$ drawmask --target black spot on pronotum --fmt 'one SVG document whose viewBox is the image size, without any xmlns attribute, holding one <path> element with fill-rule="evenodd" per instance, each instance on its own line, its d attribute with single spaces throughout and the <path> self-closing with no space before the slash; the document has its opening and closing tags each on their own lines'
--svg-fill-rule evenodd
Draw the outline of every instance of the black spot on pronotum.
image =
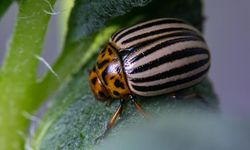
<svg viewBox="0 0 250 150">
<path fill-rule="evenodd" d="M 109 47 L 108 49 L 109 55 L 113 54 L 112 53 L 112 51 Z"/>
<path fill-rule="evenodd" d="M 104 60 L 100 63 L 97 63 L 98 68 L 100 69 L 108 63 L 109 63 L 109 60 L 106 59 Z"/>
<path fill-rule="evenodd" d="M 108 85 L 106 79 L 108 68 L 107 66 L 101 74 L 103 80 L 105 85 Z"/>
<path fill-rule="evenodd" d="M 112 80 L 116 77 L 114 76 L 112 76 L 111 75 L 110 80 Z"/>
<path fill-rule="evenodd" d="M 91 82 L 94 86 L 96 84 L 97 78 L 98 77 L 95 77 L 91 79 Z"/>
<path fill-rule="evenodd" d="M 105 55 L 105 53 L 104 53 L 101 55 L 102 59 Z"/>
<path fill-rule="evenodd" d="M 114 83 L 114 85 L 118 88 L 120 88 L 125 89 L 124 85 L 120 80 L 116 79 Z"/>
<path fill-rule="evenodd" d="M 113 91 L 113 94 L 116 96 L 120 96 L 120 93 L 116 91 Z"/>
</svg>

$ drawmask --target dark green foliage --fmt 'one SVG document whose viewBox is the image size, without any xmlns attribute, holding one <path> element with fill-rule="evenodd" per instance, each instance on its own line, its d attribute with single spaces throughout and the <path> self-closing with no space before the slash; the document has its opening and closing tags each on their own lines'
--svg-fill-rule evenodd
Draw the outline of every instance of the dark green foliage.
<svg viewBox="0 0 250 150">
<path fill-rule="evenodd" d="M 0 3 L 0 20 L 1 18 L 7 10 L 14 0 L 1 0 Z"/>
</svg>

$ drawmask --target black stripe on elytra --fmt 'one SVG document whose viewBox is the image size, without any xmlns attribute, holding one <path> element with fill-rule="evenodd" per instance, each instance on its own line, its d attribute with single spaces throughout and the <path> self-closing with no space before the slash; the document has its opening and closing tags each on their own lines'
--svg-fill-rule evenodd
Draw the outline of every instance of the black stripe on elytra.
<svg viewBox="0 0 250 150">
<path fill-rule="evenodd" d="M 197 48 L 193 47 L 195 48 L 188 48 L 176 51 L 167 55 L 165 55 L 159 58 L 144 64 L 144 65 L 138 67 L 133 69 L 130 73 L 133 74 L 145 71 L 161 65 L 167 63 L 178 60 L 183 58 L 192 56 L 201 54 L 205 54 L 209 55 L 208 52 L 208 50 L 203 48 Z"/>
<path fill-rule="evenodd" d="M 184 28 L 165 28 L 157 30 L 156 30 L 149 32 L 143 33 L 129 38 L 123 41 L 122 40 L 122 44 L 127 44 L 136 40 L 142 39 L 150 36 L 154 36 L 154 35 L 166 33 L 176 31 L 180 31 L 184 30 L 188 31 L 192 31 L 194 33 L 192 34 L 193 36 L 195 32 L 196 36 L 197 35 L 196 31 L 190 30 L 192 29 Z"/>
<path fill-rule="evenodd" d="M 194 70 L 203 66 L 208 63 L 209 59 L 208 57 L 207 59 L 205 59 L 184 65 L 180 67 L 174 68 L 170 70 L 165 71 L 155 75 L 150 76 L 143 78 L 136 78 L 131 80 L 132 82 L 137 83 L 141 83 L 146 82 L 159 80 L 175 76 L 183 74 Z"/>
<path fill-rule="evenodd" d="M 110 62 L 108 61 L 110 60 L 106 59 L 104 60 L 100 63 L 97 62 L 97 67 L 100 69 L 104 66 Z"/>
<path fill-rule="evenodd" d="M 193 36 L 189 36 L 191 37 L 182 37 L 170 40 L 167 40 L 161 43 L 160 43 L 153 47 L 149 49 L 145 50 L 145 52 L 141 53 L 130 60 L 130 63 L 133 63 L 148 55 L 149 55 L 154 52 L 156 52 L 156 51 L 161 49 L 175 44 L 178 43 L 190 41 L 199 41 L 200 39 L 200 38 Z"/>
<path fill-rule="evenodd" d="M 122 32 L 128 28 L 125 28 L 127 27 L 123 28 L 116 32 L 112 35 L 111 40 L 114 40 L 115 37 Z"/>
<path fill-rule="evenodd" d="M 123 37 L 134 32 L 147 28 L 154 26 L 165 24 L 179 23 L 183 23 L 185 22 L 181 20 L 171 19 L 162 19 L 164 20 L 159 20 L 152 22 L 147 23 L 136 27 L 132 27 L 125 32 L 118 36 L 114 42 L 117 42 L 118 41 Z"/>
<path fill-rule="evenodd" d="M 145 92 L 152 91 L 156 91 L 165 89 L 173 87 L 179 85 L 187 83 L 197 79 L 204 75 L 207 71 L 208 71 L 209 67 L 207 69 L 201 72 L 189 77 L 182 79 L 177 80 L 175 81 L 167 82 L 162 84 L 151 86 L 140 86 L 132 85 L 133 88 L 138 91 Z"/>
<path fill-rule="evenodd" d="M 142 41 L 130 46 L 130 47 L 119 52 L 119 54 L 124 61 L 128 55 L 133 55 L 133 53 L 139 51 L 137 50 L 141 50 L 144 47 L 149 45 L 153 43 L 166 38 L 181 37 L 183 38 L 184 37 L 194 36 L 198 38 L 202 41 L 204 41 L 203 37 L 202 37 L 196 33 L 195 34 L 192 30 L 185 29 L 181 30 L 178 30 L 183 32 L 176 32 L 165 35 L 158 36 L 158 37 Z"/>
</svg>

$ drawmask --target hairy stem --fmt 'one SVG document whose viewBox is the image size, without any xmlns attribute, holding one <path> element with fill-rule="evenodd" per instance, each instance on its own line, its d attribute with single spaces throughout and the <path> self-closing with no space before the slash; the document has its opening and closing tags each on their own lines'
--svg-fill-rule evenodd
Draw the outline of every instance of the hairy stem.
<svg viewBox="0 0 250 150">
<path fill-rule="evenodd" d="M 19 8 L 15 28 L 11 39 L 9 45 L 8 51 L 3 66 L 0 71 L 0 88 L 1 92 L 0 97 L 0 145 L 0 149 L 19 149 L 23 147 L 25 132 L 27 128 L 29 115 L 35 111 L 40 103 L 36 98 L 36 93 L 34 92 L 37 88 L 36 79 L 36 72 L 38 64 L 38 60 L 36 57 L 41 53 L 45 35 L 50 17 L 50 11 L 56 0 L 24 0 L 19 2 Z"/>
</svg>

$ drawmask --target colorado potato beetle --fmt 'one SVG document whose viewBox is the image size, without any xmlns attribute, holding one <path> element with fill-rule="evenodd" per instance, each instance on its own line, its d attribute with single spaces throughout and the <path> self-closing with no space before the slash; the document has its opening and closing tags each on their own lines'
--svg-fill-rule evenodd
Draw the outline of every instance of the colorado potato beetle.
<svg viewBox="0 0 250 150">
<path fill-rule="evenodd" d="M 141 107 L 136 101 L 133 95 L 146 96 L 152 96 L 166 94 L 190 87 L 202 81 L 208 72 L 210 64 L 210 54 L 206 43 L 200 32 L 195 28 L 182 20 L 171 18 L 160 18 L 141 23 L 135 25 L 121 30 L 112 35 L 112 36 L 107 44 L 99 54 L 95 65 L 89 76 L 89 82 L 91 89 L 97 100 L 104 102 L 111 102 L 115 99 L 120 99 L 120 104 L 116 111 L 108 123 L 107 129 L 111 128 L 117 118 L 121 114 L 123 104 L 125 99 L 132 100 L 138 110 L 144 115 L 145 115 Z"/>
</svg>

